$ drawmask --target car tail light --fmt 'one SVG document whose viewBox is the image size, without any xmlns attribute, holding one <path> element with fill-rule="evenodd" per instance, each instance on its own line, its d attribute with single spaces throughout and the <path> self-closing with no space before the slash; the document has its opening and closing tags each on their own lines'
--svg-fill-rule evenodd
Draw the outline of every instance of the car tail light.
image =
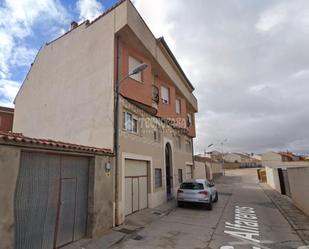
<svg viewBox="0 0 309 249">
<path fill-rule="evenodd" d="M 183 193 L 183 191 L 179 189 L 178 189 L 177 193 Z"/>
<path fill-rule="evenodd" d="M 199 191 L 198 194 L 202 194 L 206 196 L 208 195 L 208 192 L 206 191 Z"/>
</svg>

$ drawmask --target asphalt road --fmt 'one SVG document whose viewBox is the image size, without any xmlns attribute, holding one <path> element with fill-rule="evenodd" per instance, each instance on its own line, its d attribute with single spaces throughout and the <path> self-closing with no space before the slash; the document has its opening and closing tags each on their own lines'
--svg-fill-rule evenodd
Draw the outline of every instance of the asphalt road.
<svg viewBox="0 0 309 249">
<path fill-rule="evenodd" d="M 128 239 L 117 245 L 113 248 L 144 249 L 153 248 L 216 249 L 257 249 L 261 248 L 266 249 L 296 249 L 304 245 L 286 220 L 265 194 L 258 183 L 256 175 L 256 169 L 246 169 L 242 170 L 227 171 L 226 176 L 221 178 L 216 182 L 216 186 L 219 192 L 219 202 L 215 204 L 212 212 L 199 207 L 188 206 L 184 208 L 177 208 L 168 215 L 152 223 L 139 232 L 137 239 Z"/>
</svg>

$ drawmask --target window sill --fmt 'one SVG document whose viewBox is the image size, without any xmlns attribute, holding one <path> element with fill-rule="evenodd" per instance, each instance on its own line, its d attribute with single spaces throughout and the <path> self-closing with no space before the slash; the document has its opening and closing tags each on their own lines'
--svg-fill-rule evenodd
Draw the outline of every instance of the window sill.
<svg viewBox="0 0 309 249">
<path fill-rule="evenodd" d="M 142 135 L 141 136 L 140 132 L 135 133 L 135 132 L 128 131 L 124 129 L 122 129 L 122 131 L 128 134 L 137 136 L 141 137 Z"/>
</svg>

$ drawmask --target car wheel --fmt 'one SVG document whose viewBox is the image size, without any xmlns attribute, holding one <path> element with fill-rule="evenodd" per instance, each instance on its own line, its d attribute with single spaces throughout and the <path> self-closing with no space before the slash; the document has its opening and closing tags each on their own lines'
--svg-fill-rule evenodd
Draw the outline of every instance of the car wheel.
<svg viewBox="0 0 309 249">
<path fill-rule="evenodd" d="M 207 210 L 212 210 L 213 205 L 211 204 L 213 204 L 212 200 L 212 196 L 210 196 L 210 200 L 208 204 L 207 205 Z"/>
<path fill-rule="evenodd" d="M 184 207 L 184 203 L 179 201 L 178 202 L 178 207 Z"/>
<path fill-rule="evenodd" d="M 215 202 L 219 201 L 218 200 L 218 192 L 216 192 L 216 195 L 214 201 Z"/>
</svg>

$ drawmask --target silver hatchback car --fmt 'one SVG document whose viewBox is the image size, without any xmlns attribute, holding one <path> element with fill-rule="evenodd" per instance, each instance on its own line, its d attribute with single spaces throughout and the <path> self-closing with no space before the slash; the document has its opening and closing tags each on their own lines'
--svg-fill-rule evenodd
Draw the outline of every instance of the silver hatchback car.
<svg viewBox="0 0 309 249">
<path fill-rule="evenodd" d="M 192 180 L 187 180 L 183 182 L 177 192 L 177 198 L 178 206 L 182 207 L 185 203 L 196 203 L 205 204 L 207 208 L 207 209 L 212 210 L 212 205 L 213 203 L 218 201 L 218 193 L 213 183 L 205 179 L 190 179 Z"/>
</svg>

